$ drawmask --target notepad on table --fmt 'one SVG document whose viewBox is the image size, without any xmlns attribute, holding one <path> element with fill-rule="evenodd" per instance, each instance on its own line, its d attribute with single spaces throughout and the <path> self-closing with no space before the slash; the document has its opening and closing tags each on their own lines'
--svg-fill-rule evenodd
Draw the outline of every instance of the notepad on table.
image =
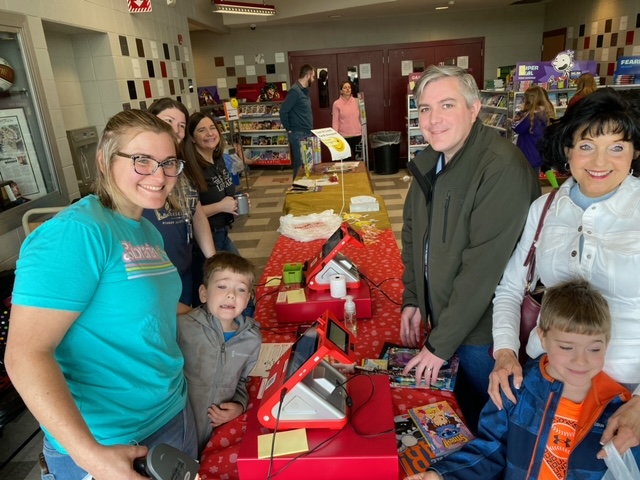
<svg viewBox="0 0 640 480">
<path fill-rule="evenodd" d="M 307 452 L 309 449 L 306 433 L 306 429 L 297 429 L 295 430 L 276 432 L 276 436 L 273 457 L 303 452 Z M 258 435 L 258 459 L 270 458 L 272 445 L 273 433 Z"/>
</svg>

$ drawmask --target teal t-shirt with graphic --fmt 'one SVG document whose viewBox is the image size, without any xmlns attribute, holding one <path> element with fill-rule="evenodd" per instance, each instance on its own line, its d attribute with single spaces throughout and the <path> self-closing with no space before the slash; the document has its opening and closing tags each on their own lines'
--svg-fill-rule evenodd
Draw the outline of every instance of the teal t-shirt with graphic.
<svg viewBox="0 0 640 480">
<path fill-rule="evenodd" d="M 177 343 L 177 305 L 181 289 L 179 275 L 164 251 L 162 237 L 147 219 L 136 221 L 104 207 L 95 196 L 88 196 L 66 209 L 34 231 L 25 241 L 20 251 L 12 302 L 17 305 L 80 312 L 78 317 L 60 343 L 55 353 L 70 390 L 82 415 L 98 442 L 107 445 L 139 442 L 158 430 L 186 406 L 186 383 L 183 372 L 184 359 Z M 66 453 L 62 446 L 45 430 L 48 438 L 59 451 Z"/>
</svg>

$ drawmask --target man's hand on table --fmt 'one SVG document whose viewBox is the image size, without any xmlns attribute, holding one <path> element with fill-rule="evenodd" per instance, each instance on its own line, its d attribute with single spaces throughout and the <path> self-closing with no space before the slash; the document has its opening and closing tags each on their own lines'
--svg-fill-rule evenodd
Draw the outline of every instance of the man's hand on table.
<svg viewBox="0 0 640 480">
<path fill-rule="evenodd" d="M 403 371 L 405 375 L 409 375 L 411 371 L 415 366 L 415 379 L 416 385 L 420 385 L 423 377 L 428 384 L 433 384 L 437 381 L 440 368 L 441 368 L 445 361 L 431 353 L 426 347 L 423 347 L 421 351 L 413 358 L 408 362 Z"/>
</svg>

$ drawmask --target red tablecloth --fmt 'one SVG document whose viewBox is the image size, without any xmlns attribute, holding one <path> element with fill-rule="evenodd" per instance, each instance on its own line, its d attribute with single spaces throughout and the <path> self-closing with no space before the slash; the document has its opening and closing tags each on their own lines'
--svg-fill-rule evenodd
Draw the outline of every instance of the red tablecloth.
<svg viewBox="0 0 640 480">
<path fill-rule="evenodd" d="M 380 285 L 380 289 L 372 285 L 373 315 L 372 319 L 358 319 L 357 358 L 377 358 L 385 342 L 399 343 L 399 324 L 402 289 L 401 277 L 403 270 L 400 254 L 393 232 L 385 230 L 363 249 L 348 244 L 343 252 L 374 285 Z M 244 414 L 230 422 L 216 429 L 202 456 L 200 474 L 203 480 L 221 479 L 225 480 L 238 479 L 237 459 L 246 425 L 248 415 Z M 293 342 L 296 338 L 297 325 L 278 323 L 276 319 L 275 302 L 277 287 L 268 288 L 258 287 L 257 294 L 256 320 L 262 325 L 263 342 Z M 278 240 L 259 284 L 265 285 L 267 277 L 281 276 L 283 263 L 302 262 L 312 257 L 321 247 L 324 241 L 303 243 L 281 236 Z M 457 409 L 452 393 L 427 390 L 404 389 L 392 389 L 394 415 L 405 413 L 408 408 L 447 399 Z M 250 409 L 258 405 L 257 394 L 261 378 L 252 378 L 249 388 L 251 398 Z M 401 479 L 405 476 L 400 466 Z"/>
</svg>

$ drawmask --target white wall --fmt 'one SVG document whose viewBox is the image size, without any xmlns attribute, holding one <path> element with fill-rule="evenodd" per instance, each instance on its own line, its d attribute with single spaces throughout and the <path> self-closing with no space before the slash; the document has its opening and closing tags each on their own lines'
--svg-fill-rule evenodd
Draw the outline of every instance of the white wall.
<svg viewBox="0 0 640 480">
<path fill-rule="evenodd" d="M 604 21 L 609 18 L 618 18 L 622 16 L 628 16 L 628 21 L 629 29 L 634 29 L 636 24 L 636 17 L 640 10 L 640 2 L 637 0 L 587 0 L 573 1 L 554 0 L 547 4 L 545 15 L 545 31 L 554 30 L 559 28 L 577 26 L 581 24 L 586 24 L 588 33 L 591 29 L 591 23 L 595 21 Z M 618 31 L 619 24 L 614 22 L 614 31 Z M 636 38 L 635 43 L 640 45 L 640 39 Z"/>
</svg>

